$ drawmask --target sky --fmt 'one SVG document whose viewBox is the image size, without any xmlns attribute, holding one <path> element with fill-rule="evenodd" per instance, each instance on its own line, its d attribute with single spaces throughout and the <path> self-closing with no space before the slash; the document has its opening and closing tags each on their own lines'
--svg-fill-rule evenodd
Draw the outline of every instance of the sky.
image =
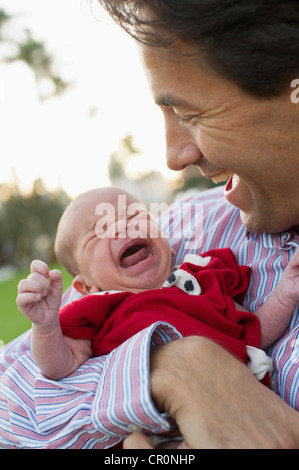
<svg viewBox="0 0 299 470">
<path fill-rule="evenodd" d="M 15 169 L 21 190 L 29 191 L 34 180 L 41 177 L 49 191 L 61 186 L 72 197 L 92 187 L 109 184 L 107 166 L 110 155 L 117 149 L 120 140 L 129 133 L 133 135 L 135 144 L 143 153 L 134 160 L 132 167 L 135 172 L 141 171 L 160 170 L 166 177 L 173 178 L 174 174 L 166 166 L 163 121 L 161 111 L 155 106 L 149 91 L 134 42 L 95 4 L 92 9 L 89 0 L 0 0 L 0 6 L 10 14 L 19 13 L 6 33 L 14 37 L 26 28 L 30 29 L 36 40 L 44 41 L 49 52 L 55 56 L 62 76 L 75 84 L 69 90 L 59 97 L 40 102 L 37 96 L 37 91 L 32 71 L 22 61 L 9 64 L 0 63 L 0 125 L 1 133 L 0 168 L 0 184 L 11 178 L 12 168 Z"/>
</svg>

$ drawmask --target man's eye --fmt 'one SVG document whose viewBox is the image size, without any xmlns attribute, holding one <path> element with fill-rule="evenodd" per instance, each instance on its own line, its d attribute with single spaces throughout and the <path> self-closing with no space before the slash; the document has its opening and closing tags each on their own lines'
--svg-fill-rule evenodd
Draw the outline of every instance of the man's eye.
<svg viewBox="0 0 299 470">
<path fill-rule="evenodd" d="M 179 119 L 182 124 L 190 124 L 194 118 L 194 116 L 186 117 L 179 116 Z"/>
</svg>

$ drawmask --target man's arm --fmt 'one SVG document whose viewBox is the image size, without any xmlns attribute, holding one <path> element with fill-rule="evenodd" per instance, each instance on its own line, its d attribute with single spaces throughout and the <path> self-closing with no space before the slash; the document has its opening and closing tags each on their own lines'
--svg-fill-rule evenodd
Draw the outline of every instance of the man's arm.
<svg viewBox="0 0 299 470">
<path fill-rule="evenodd" d="M 299 448 L 299 414 L 285 403 L 269 389 L 256 380 L 247 367 L 219 346 L 206 338 L 198 337 L 188 337 L 154 349 L 151 353 L 151 391 L 154 402 L 160 411 L 168 411 L 175 420 L 185 440 L 185 444 L 195 449 L 206 448 Z M 133 434 L 124 445 L 128 449 L 134 441 L 134 448 L 149 448 L 149 442 Z"/>
</svg>

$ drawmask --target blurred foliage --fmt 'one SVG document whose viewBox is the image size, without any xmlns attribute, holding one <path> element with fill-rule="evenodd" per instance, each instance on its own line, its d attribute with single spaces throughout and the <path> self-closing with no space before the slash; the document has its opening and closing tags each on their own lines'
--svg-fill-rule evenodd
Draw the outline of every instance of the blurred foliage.
<svg viewBox="0 0 299 470">
<path fill-rule="evenodd" d="M 69 200 L 65 192 L 59 189 L 51 193 L 46 191 L 41 180 L 37 180 L 34 184 L 31 193 L 25 196 L 19 192 L 17 184 L 3 183 L 0 188 L 0 266 L 14 266 L 18 268 L 25 266 L 34 258 L 39 257 L 50 263 L 54 260 L 53 246 L 56 233 L 57 224 L 63 211 Z M 16 21 L 21 14 L 10 14 L 0 7 L 0 60 L 6 63 L 21 61 L 31 68 L 35 77 L 39 98 L 43 100 L 61 94 L 71 85 L 64 81 L 59 72 L 59 66 L 56 59 L 48 50 L 44 42 L 34 37 L 29 29 L 22 28 Z"/>
<path fill-rule="evenodd" d="M 34 182 L 31 194 L 25 196 L 20 193 L 16 184 L 12 189 L 7 183 L 0 186 L 0 266 L 11 265 L 19 268 L 27 265 L 34 258 L 41 258 L 50 263 L 54 260 L 53 247 L 58 221 L 69 200 L 66 194 L 60 189 L 51 193 L 46 191 L 41 180 Z M 0 8 L 0 59 L 7 63 L 21 61 L 31 68 L 35 77 L 40 99 L 44 100 L 54 95 L 58 95 L 66 90 L 70 85 L 64 81 L 59 72 L 59 65 L 42 40 L 35 38 L 29 29 L 22 29 L 11 37 L 11 31 L 17 31 L 10 27 L 19 15 L 12 15 Z M 111 183 L 126 187 L 133 192 L 138 192 L 139 188 L 143 188 L 141 198 L 144 194 L 148 200 L 173 200 L 178 192 L 183 192 L 190 189 L 201 190 L 214 186 L 212 182 L 202 177 L 195 167 L 190 167 L 179 173 L 175 184 L 168 189 L 160 173 L 154 171 L 145 174 L 131 175 L 128 169 L 128 164 L 134 156 L 139 158 L 140 151 L 135 147 L 132 136 L 128 134 L 120 143 L 117 149 L 110 158 L 109 173 Z"/>
<path fill-rule="evenodd" d="M 111 154 L 108 166 L 108 171 L 110 180 L 113 181 L 120 178 L 130 178 L 127 171 L 127 167 L 129 160 L 135 155 L 137 155 L 141 152 L 135 146 L 133 137 L 131 134 L 127 134 L 119 143 L 117 149 Z"/>
<path fill-rule="evenodd" d="M 54 262 L 54 253 L 53 249 L 57 226 L 59 220 L 64 209 L 68 203 L 69 199 L 65 192 L 59 189 L 53 192 L 47 192 L 41 180 L 37 180 L 34 184 L 31 193 L 25 196 L 21 195 L 16 186 L 12 188 L 6 184 L 0 185 L 0 265 L 12 265 L 19 268 L 28 265 L 33 258 L 40 258 L 49 263 Z"/>
<path fill-rule="evenodd" d="M 2 54 L 2 60 L 8 63 L 16 61 L 22 61 L 28 65 L 33 71 L 37 85 L 38 92 L 40 100 L 44 100 L 62 93 L 72 84 L 65 81 L 60 75 L 58 70 L 59 68 L 55 59 L 47 50 L 45 43 L 33 37 L 29 28 L 21 32 L 22 39 L 16 40 L 8 35 L 9 25 L 18 15 L 10 15 L 4 10 L 0 8 L 0 42 L 8 47 L 4 48 Z"/>
</svg>

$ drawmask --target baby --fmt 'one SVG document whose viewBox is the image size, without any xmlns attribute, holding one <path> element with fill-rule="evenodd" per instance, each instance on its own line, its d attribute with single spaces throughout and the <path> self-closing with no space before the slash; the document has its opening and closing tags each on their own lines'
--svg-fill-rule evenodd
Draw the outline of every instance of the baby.
<svg viewBox="0 0 299 470">
<path fill-rule="evenodd" d="M 42 373 L 49 378 L 57 380 L 69 375 L 90 357 L 106 354 L 137 332 L 157 321 L 164 321 L 173 325 L 183 336 L 195 334 L 205 335 L 217 341 L 246 363 L 248 359 L 248 348 L 266 348 L 282 335 L 287 327 L 296 304 L 299 300 L 299 250 L 293 256 L 278 285 L 263 306 L 252 315 L 234 301 L 242 301 L 248 286 L 249 268 L 237 265 L 230 249 L 213 250 L 200 256 L 189 254 L 180 268 L 172 272 L 173 249 L 142 203 L 132 195 L 122 190 L 110 187 L 88 191 L 74 200 L 65 211 L 59 224 L 55 246 L 57 258 L 73 276 L 73 285 L 83 296 L 60 310 L 62 291 L 62 276 L 59 270 L 50 270 L 44 262 L 37 260 L 32 262 L 30 275 L 19 283 L 17 302 L 18 307 L 32 322 L 32 351 Z M 119 204 L 120 196 L 125 203 Z"/>
</svg>

